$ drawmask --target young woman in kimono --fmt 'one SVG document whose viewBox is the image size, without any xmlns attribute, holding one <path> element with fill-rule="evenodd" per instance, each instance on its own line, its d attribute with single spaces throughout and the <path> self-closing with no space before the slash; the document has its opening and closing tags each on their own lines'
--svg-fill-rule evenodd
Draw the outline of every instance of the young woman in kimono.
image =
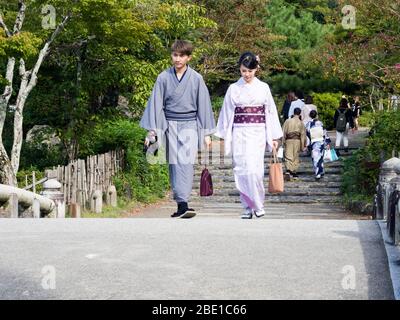
<svg viewBox="0 0 400 320">
<path fill-rule="evenodd" d="M 216 136 L 225 140 L 225 155 L 233 155 L 233 168 L 236 187 L 240 193 L 240 199 L 245 212 L 240 216 L 244 219 L 251 219 L 254 215 L 259 218 L 265 214 L 264 207 L 265 190 L 264 185 L 264 158 L 266 146 L 269 151 L 276 150 L 283 135 L 276 107 L 269 86 L 255 77 L 260 63 L 254 53 L 246 52 L 239 59 L 240 72 L 242 77 L 228 88 L 218 120 Z"/>
<path fill-rule="evenodd" d="M 324 163 L 323 159 L 324 157 L 325 149 L 330 149 L 331 140 L 323 126 L 323 123 L 317 119 L 317 111 L 313 110 L 309 113 L 311 119 L 306 125 L 306 130 L 308 138 L 310 142 L 311 150 L 311 154 L 315 176 L 316 180 L 319 180 L 324 174 Z"/>
<path fill-rule="evenodd" d="M 146 147 L 157 137 L 157 141 L 161 147 L 165 146 L 167 159 L 169 166 L 169 173 L 174 199 L 177 203 L 178 209 L 171 217 L 190 218 L 195 215 L 194 210 L 188 207 L 188 203 L 193 186 L 194 166 L 197 156 L 198 148 L 210 147 L 211 142 L 210 135 L 215 132 L 215 123 L 209 93 L 201 75 L 187 65 L 191 58 L 193 47 L 188 41 L 177 40 L 172 47 L 172 61 L 174 66 L 161 73 L 158 77 L 140 123 L 141 127 L 149 131 L 145 142 Z"/>
</svg>

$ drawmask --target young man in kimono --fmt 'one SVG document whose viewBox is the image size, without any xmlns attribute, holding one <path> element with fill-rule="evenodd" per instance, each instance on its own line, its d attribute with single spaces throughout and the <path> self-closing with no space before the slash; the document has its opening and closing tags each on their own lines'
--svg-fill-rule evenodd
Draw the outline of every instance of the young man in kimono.
<svg viewBox="0 0 400 320">
<path fill-rule="evenodd" d="M 286 121 L 283 126 L 283 143 L 285 147 L 285 161 L 287 172 L 287 178 L 298 178 L 297 172 L 300 163 L 299 158 L 299 152 L 307 150 L 306 143 L 306 132 L 304 124 L 301 119 L 300 115 L 302 110 L 299 108 L 295 108 L 294 112 L 294 116 Z"/>
<path fill-rule="evenodd" d="M 188 203 L 192 189 L 194 172 L 194 166 L 197 156 L 198 150 L 211 145 L 210 135 L 215 132 L 215 122 L 208 90 L 201 75 L 192 69 L 188 64 L 192 56 L 193 47 L 190 42 L 178 40 L 172 45 L 172 61 L 174 66 L 161 73 L 158 77 L 140 123 L 141 127 L 149 131 L 145 141 L 147 147 L 156 137 L 160 147 L 165 146 L 173 195 L 178 207 L 177 212 L 173 213 L 171 217 L 190 218 L 196 215 L 194 211 L 188 207 Z"/>
<path fill-rule="evenodd" d="M 240 200 L 244 210 L 241 216 L 242 219 L 252 219 L 253 215 L 258 218 L 265 216 L 264 203 L 265 198 L 264 177 L 264 162 L 265 150 L 271 151 L 278 148 L 282 135 L 282 131 L 276 106 L 268 84 L 258 79 L 255 74 L 259 68 L 259 60 L 252 52 L 244 52 L 239 60 L 240 79 L 229 87 L 225 97 L 218 121 L 216 136 L 224 140 L 225 155 L 232 155 L 235 184 L 240 194 Z"/>
</svg>

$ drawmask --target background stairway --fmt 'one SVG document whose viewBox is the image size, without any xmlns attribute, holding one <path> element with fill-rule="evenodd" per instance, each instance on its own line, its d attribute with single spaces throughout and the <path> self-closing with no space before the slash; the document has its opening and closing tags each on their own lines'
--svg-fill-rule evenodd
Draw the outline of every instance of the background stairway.
<svg viewBox="0 0 400 320">
<path fill-rule="evenodd" d="M 340 160 L 332 163 L 325 163 L 325 176 L 319 181 L 315 181 L 311 159 L 304 154 L 300 156 L 299 180 L 289 182 L 285 180 L 285 191 L 280 194 L 270 194 L 266 192 L 265 207 L 267 218 L 290 218 L 363 219 L 367 218 L 353 215 L 344 208 L 341 187 L 343 160 L 351 155 L 364 141 L 366 131 L 361 131 L 350 137 L 350 146 L 348 154 L 341 151 Z M 224 142 L 213 141 L 213 147 L 211 152 L 199 154 L 199 159 L 206 160 L 207 166 L 212 176 L 214 189 L 214 195 L 210 197 L 200 197 L 199 193 L 200 179 L 204 164 L 196 164 L 195 169 L 194 186 L 190 203 L 199 215 L 227 217 L 238 216 L 243 210 L 240 203 L 239 193 L 236 189 L 233 173 L 231 157 L 222 158 L 223 146 L 217 149 L 215 144 Z M 268 166 L 271 154 L 267 152 L 264 159 L 265 169 L 265 177 L 264 181 L 265 189 L 268 190 Z M 172 200 L 166 205 L 172 210 L 176 209 L 176 205 Z M 331 132 L 330 136 L 334 142 L 335 134 Z"/>
</svg>

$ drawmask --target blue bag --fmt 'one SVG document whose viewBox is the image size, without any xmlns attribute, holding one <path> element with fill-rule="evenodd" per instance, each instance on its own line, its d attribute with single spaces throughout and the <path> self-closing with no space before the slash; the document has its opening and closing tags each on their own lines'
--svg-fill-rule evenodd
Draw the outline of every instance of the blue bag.
<svg viewBox="0 0 400 320">
<path fill-rule="evenodd" d="M 336 152 L 334 148 L 332 148 L 330 149 L 331 155 L 331 161 L 335 161 L 339 160 L 339 157 L 338 157 Z"/>
</svg>

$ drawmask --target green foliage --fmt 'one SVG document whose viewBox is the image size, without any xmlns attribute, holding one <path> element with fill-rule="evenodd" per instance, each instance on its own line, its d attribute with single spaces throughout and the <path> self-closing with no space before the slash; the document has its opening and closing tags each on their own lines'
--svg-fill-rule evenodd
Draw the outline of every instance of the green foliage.
<svg viewBox="0 0 400 320">
<path fill-rule="evenodd" d="M 398 138 L 400 134 L 400 113 L 394 111 L 390 112 L 381 112 L 374 114 L 372 121 L 373 125 L 371 129 L 371 134 L 367 141 L 366 146 L 357 151 L 349 158 L 344 161 L 344 172 L 342 188 L 347 198 L 365 198 L 371 202 L 373 197 L 378 180 L 379 174 L 380 162 L 391 158 L 393 152 L 399 152 L 400 148 L 400 141 Z"/>
<path fill-rule="evenodd" d="M 266 26 L 273 34 L 281 36 L 274 42 L 274 46 L 285 48 L 300 49 L 309 49 L 314 47 L 322 42 L 326 34 L 333 31 L 332 26 L 319 23 L 318 21 L 315 21 L 312 14 L 293 5 L 287 3 L 287 1 L 281 0 L 271 0 L 267 6 L 268 14 L 266 18 Z"/>
<path fill-rule="evenodd" d="M 11 56 L 17 58 L 15 59 L 22 58 L 26 60 L 30 60 L 37 55 L 39 51 L 38 48 L 42 43 L 41 39 L 34 34 L 30 32 L 22 32 L 17 35 L 10 38 L 6 38 L 3 34 L 0 34 L 0 61 L 6 59 Z"/>
<path fill-rule="evenodd" d="M 36 142 L 28 143 L 24 141 L 22 146 L 20 168 L 23 170 L 33 166 L 39 170 L 43 171 L 47 168 L 59 165 L 65 164 L 66 160 L 65 153 L 61 145 L 51 147 L 46 144 Z"/>
<path fill-rule="evenodd" d="M 281 73 L 263 78 L 273 88 L 273 92 L 276 94 L 286 95 L 289 91 L 293 91 L 300 90 L 303 92 L 314 92 L 318 93 L 331 92 L 345 92 L 348 94 L 354 93 L 358 88 L 352 84 L 348 82 L 344 82 L 338 79 L 334 78 L 325 79 L 321 78 L 319 74 L 306 74 L 299 72 L 295 74 Z"/>
<path fill-rule="evenodd" d="M 400 40 L 400 27 L 398 9 L 398 5 L 391 0 L 382 0 L 378 2 L 374 0 L 355 0 L 349 1 L 339 0 L 341 6 L 349 4 L 356 8 L 356 29 L 344 29 L 341 24 L 342 20 L 341 12 L 338 11 L 337 23 L 334 35 L 322 45 L 319 51 L 314 54 L 313 64 L 318 66 L 327 77 L 331 76 L 338 77 L 343 80 L 348 79 L 368 88 L 374 87 L 386 93 L 391 92 L 400 93 L 400 73 L 396 66 L 400 59 L 400 52 L 398 44 Z"/>
<path fill-rule="evenodd" d="M 319 118 L 324 124 L 325 128 L 329 130 L 334 127 L 334 120 L 333 122 L 335 111 L 339 106 L 340 100 L 342 95 L 339 93 L 319 93 L 313 95 L 314 103 L 317 107 Z"/>
<path fill-rule="evenodd" d="M 126 169 L 115 178 L 115 184 L 119 193 L 124 195 L 128 198 L 143 202 L 149 202 L 164 197 L 169 185 L 169 178 L 167 165 L 153 165 L 149 164 L 143 152 L 143 143 L 146 131 L 139 127 L 138 123 L 125 119 L 118 119 L 120 120 L 105 121 L 101 124 L 96 125 L 90 134 L 81 136 L 80 144 L 82 148 L 81 158 L 90 154 L 96 154 L 105 152 L 119 148 L 126 150 Z"/>
<path fill-rule="evenodd" d="M 367 111 L 363 111 L 360 117 L 359 118 L 359 126 L 371 128 L 374 123 L 375 119 L 375 115 L 373 112 Z"/>
<path fill-rule="evenodd" d="M 377 184 L 379 173 L 379 161 L 376 154 L 372 155 L 365 149 L 360 149 L 355 152 L 349 158 L 344 160 L 344 171 L 341 190 L 349 198 L 359 198 L 371 201 L 375 192 L 375 188 Z"/>
<path fill-rule="evenodd" d="M 33 172 L 35 172 L 35 176 L 36 182 L 44 178 L 45 177 L 45 173 L 38 168 L 34 166 L 33 166 L 20 170 L 17 174 L 18 187 L 23 188 L 27 185 L 31 185 L 33 182 Z M 42 184 L 38 184 L 36 187 L 36 192 L 39 193 L 42 191 Z M 32 192 L 32 189 L 28 190 Z"/>
<path fill-rule="evenodd" d="M 373 125 L 371 129 L 371 133 L 372 135 L 368 141 L 366 148 L 369 153 L 377 158 L 380 152 L 382 152 L 385 159 L 391 158 L 393 152 L 400 152 L 400 113 L 397 111 L 381 111 L 376 113 L 373 121 Z"/>
<path fill-rule="evenodd" d="M 224 101 L 224 97 L 218 96 L 212 96 L 211 99 L 212 104 L 212 108 L 214 113 L 215 118 L 218 119 L 218 116 L 222 107 Z"/>
</svg>

